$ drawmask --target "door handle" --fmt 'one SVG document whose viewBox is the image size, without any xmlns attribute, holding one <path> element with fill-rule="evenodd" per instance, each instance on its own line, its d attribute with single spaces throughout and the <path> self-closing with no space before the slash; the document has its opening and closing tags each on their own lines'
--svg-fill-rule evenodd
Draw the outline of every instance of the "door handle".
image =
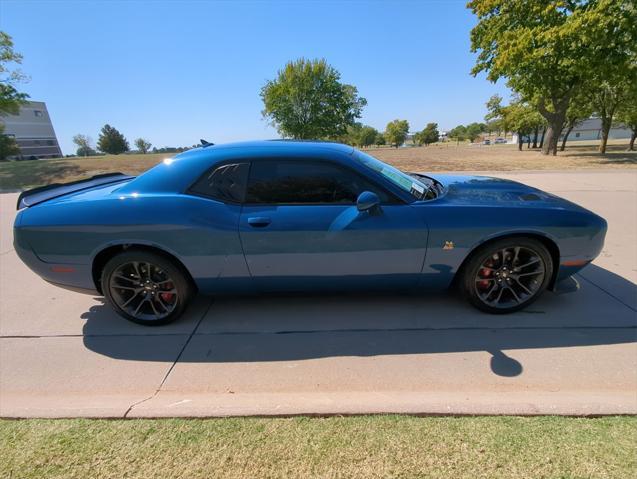
<svg viewBox="0 0 637 479">
<path fill-rule="evenodd" d="M 248 219 L 248 224 L 253 227 L 264 227 L 268 226 L 271 222 L 271 219 L 268 217 L 251 217 L 249 218 Z"/>
</svg>

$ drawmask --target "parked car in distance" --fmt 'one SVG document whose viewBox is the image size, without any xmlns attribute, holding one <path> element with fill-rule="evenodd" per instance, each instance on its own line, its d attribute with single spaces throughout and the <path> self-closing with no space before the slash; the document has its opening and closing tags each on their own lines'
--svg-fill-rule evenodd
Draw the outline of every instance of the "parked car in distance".
<svg viewBox="0 0 637 479">
<path fill-rule="evenodd" d="M 485 145 L 490 145 L 491 143 L 492 142 L 488 139 L 486 139 L 482 141 L 482 144 Z"/>
<path fill-rule="evenodd" d="M 496 138 L 494 142 L 496 144 L 506 144 L 507 142 L 508 141 L 504 138 L 498 137 L 500 138 Z"/>
<path fill-rule="evenodd" d="M 21 193 L 14 228 L 14 247 L 23 262 L 45 280 L 70 289 L 104 295 L 114 310 L 129 320 L 148 325 L 166 324 L 180 316 L 196 293 L 217 294 L 276 291 L 381 290 L 443 291 L 455 284 L 467 300 L 482 311 L 505 314 L 527 307 L 547 289 L 558 292 L 576 289 L 572 275 L 593 260 L 602 249 L 607 226 L 604 219 L 574 203 L 517 182 L 483 176 L 406 173 L 349 146 L 325 142 L 261 141 L 200 147 L 169 158 L 137 177 L 117 174 L 100 175 L 83 181 L 45 186 Z"/>
</svg>

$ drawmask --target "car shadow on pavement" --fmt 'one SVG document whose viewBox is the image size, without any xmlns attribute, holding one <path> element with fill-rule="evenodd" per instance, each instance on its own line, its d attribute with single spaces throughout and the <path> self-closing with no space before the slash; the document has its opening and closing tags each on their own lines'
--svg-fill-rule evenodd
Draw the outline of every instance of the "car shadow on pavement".
<svg viewBox="0 0 637 479">
<path fill-rule="evenodd" d="M 84 344 L 90 350 L 116 359 L 142 361 L 176 361 L 175 353 L 164 352 L 147 340 L 148 336 L 171 336 L 186 346 L 178 358 L 180 362 L 220 363 L 290 361 L 332 357 L 449 353 L 485 351 L 491 354 L 490 370 L 498 376 L 513 377 L 523 373 L 523 365 L 513 357 L 516 350 L 617 344 L 637 342 L 637 312 L 602 290 L 604 284 L 613 284 L 627 294 L 637 295 L 637 285 L 598 266 L 589 266 L 596 285 L 582 279 L 582 291 L 565 295 L 546 294 L 526 310 L 510 315 L 488 315 L 475 310 L 453 293 L 433 295 L 383 294 L 277 295 L 216 298 L 200 323 L 195 323 L 196 331 L 162 333 L 163 327 L 152 328 L 133 325 L 136 334 L 111 335 L 103 334 L 103 321 L 117 321 L 107 305 L 94 306 L 84 316 Z"/>
</svg>

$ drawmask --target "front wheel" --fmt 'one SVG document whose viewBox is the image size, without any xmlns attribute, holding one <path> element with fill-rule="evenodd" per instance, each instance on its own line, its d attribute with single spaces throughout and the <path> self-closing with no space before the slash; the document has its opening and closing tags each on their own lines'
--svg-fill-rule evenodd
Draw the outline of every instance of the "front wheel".
<svg viewBox="0 0 637 479">
<path fill-rule="evenodd" d="M 474 252 L 463 269 L 461 281 L 461 289 L 464 296 L 478 309 L 491 313 L 500 314 L 513 312 L 524 308 L 537 299 L 547 287 L 553 274 L 553 262 L 547 248 L 539 241 L 529 238 L 511 238 L 499 240 L 481 247 Z"/>
<path fill-rule="evenodd" d="M 145 325 L 162 325 L 174 321 L 184 312 L 193 294 L 194 289 L 185 273 L 172 261 L 160 255 L 146 251 L 132 250 L 114 256 L 104 267 L 101 278 L 102 289 L 106 298 L 115 311 L 128 320 Z"/>
</svg>

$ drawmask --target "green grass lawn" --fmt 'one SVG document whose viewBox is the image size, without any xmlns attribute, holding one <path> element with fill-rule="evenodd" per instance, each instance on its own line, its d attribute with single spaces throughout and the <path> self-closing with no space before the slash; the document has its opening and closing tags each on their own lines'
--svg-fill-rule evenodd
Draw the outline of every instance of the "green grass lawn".
<svg viewBox="0 0 637 479">
<path fill-rule="evenodd" d="M 270 477 L 416 477 L 487 478 L 637 478 L 637 417 L 610 417 L 591 419 L 555 417 L 497 417 L 421 418 L 406 416 L 362 416 L 322 418 L 238 418 L 199 420 L 178 419 L 150 420 L 0 420 L 0 478 L 149 478 Z"/>
</svg>

